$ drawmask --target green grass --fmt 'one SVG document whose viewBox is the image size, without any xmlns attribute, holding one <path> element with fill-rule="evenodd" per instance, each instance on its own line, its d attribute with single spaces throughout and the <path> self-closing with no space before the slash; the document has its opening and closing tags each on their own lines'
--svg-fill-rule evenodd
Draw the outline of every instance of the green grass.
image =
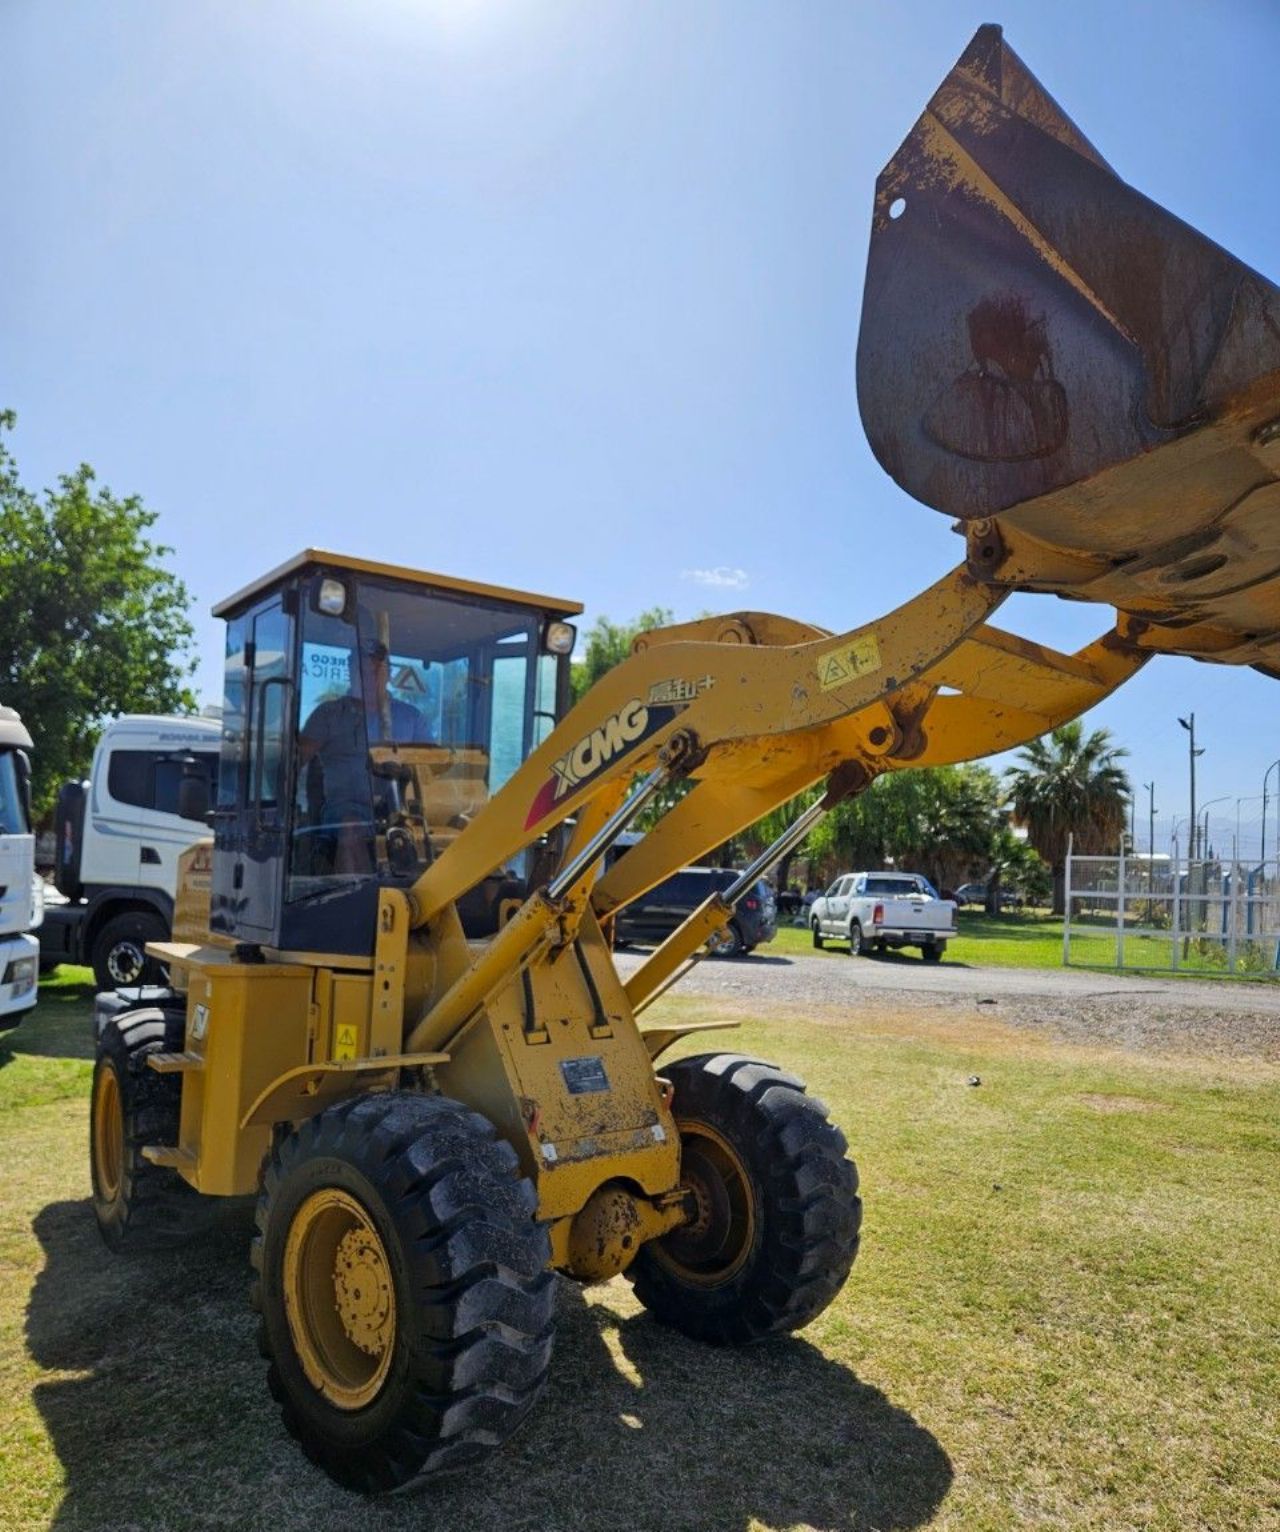
<svg viewBox="0 0 1280 1532">
<path fill-rule="evenodd" d="M 847 1132 L 862 1169 L 867 1209 L 864 1248 L 845 1293 L 799 1338 L 742 1352 L 706 1350 L 649 1322 L 622 1280 L 586 1292 L 565 1282 L 550 1391 L 523 1432 L 489 1464 L 372 1510 L 335 1489 L 294 1449 L 266 1393 L 246 1299 L 248 1220 L 239 1208 L 198 1245 L 154 1256 L 109 1257 L 93 1230 L 85 1158 L 89 997 L 71 979 L 45 991 L 35 1015 L 0 1044 L 0 1526 L 7 1528 L 272 1528 L 277 1532 L 353 1528 L 573 1532 L 610 1528 L 737 1532 L 808 1527 L 852 1532 L 923 1527 L 972 1532 L 1048 1527 L 1169 1532 L 1280 1527 L 1280 1309 L 1274 1279 L 1280 1239 L 1280 1068 L 1066 1046 L 1008 1028 L 985 1013 L 949 1010 L 807 1011 L 711 1038 L 709 1045 L 761 1053 L 806 1076 Z M 682 1018 L 730 1016 L 723 1006 L 670 999 L 662 1011 Z"/>
<path fill-rule="evenodd" d="M 976 911 L 957 911 L 958 935 L 948 943 L 946 961 L 981 966 L 1032 968 L 1061 968 L 1063 948 L 1063 919 L 1042 911 L 1010 912 L 995 918 Z M 1116 934 L 1114 924 L 1101 918 L 1073 922 L 1070 967 L 1114 969 L 1116 965 Z M 1125 967 L 1170 973 L 1172 941 L 1169 937 L 1143 937 L 1128 935 L 1125 940 Z M 1177 971 L 1198 976 L 1225 976 L 1225 960 L 1220 942 L 1182 942 Z M 760 951 L 787 955 L 846 956 L 847 943 L 815 952 L 809 930 L 783 924 L 772 942 L 761 946 Z M 913 963 L 921 961 L 917 948 L 884 955 L 882 961 Z M 1242 947 L 1241 967 L 1248 955 L 1261 964 L 1270 960 L 1259 953 L 1246 954 Z M 1253 978 L 1276 977 L 1256 972 L 1244 975 Z"/>
</svg>

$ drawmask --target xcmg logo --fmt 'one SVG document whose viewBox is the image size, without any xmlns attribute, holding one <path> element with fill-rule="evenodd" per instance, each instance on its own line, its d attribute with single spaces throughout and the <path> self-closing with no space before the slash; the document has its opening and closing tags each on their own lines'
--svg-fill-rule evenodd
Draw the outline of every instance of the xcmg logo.
<svg viewBox="0 0 1280 1532">
<path fill-rule="evenodd" d="M 682 706 L 647 704 L 637 698 L 630 700 L 578 742 L 552 765 L 552 774 L 539 791 L 531 807 L 526 823 L 526 829 L 542 818 L 567 794 L 586 784 L 612 763 L 619 755 L 631 749 L 666 725 L 683 710 Z"/>
</svg>

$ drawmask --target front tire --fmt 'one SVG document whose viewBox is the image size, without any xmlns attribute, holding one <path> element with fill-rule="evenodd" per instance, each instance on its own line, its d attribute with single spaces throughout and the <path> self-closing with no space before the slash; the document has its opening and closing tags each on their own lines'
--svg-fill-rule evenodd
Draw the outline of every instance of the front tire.
<svg viewBox="0 0 1280 1532">
<path fill-rule="evenodd" d="M 153 1165 L 141 1155 L 144 1145 L 176 1146 L 178 1140 L 181 1090 L 178 1076 L 158 1074 L 146 1065 L 150 1054 L 182 1050 L 185 1018 L 179 1011 L 148 1007 L 122 1013 L 107 1024 L 98 1040 L 90 1109 L 90 1164 L 94 1213 L 104 1241 L 112 1248 L 173 1243 L 192 1231 L 191 1215 L 200 1200 L 195 1192 L 172 1168 Z"/>
<path fill-rule="evenodd" d="M 681 1060 L 663 1070 L 674 1086 L 673 1110 L 682 1141 L 682 1182 L 693 1194 L 699 1208 L 695 1221 L 643 1246 L 628 1273 L 638 1298 L 658 1320 L 712 1345 L 745 1344 L 803 1328 L 828 1306 L 843 1286 L 858 1251 L 861 1211 L 856 1170 L 841 1132 L 828 1121 L 825 1105 L 806 1095 L 802 1082 L 771 1065 L 740 1056 L 719 1054 Z"/>
<path fill-rule="evenodd" d="M 108 920 L 95 938 L 91 958 L 97 990 L 108 991 L 157 982 L 162 978 L 161 966 L 145 954 L 146 943 L 167 940 L 169 932 L 160 915 L 143 911 L 127 911 Z"/>
<path fill-rule="evenodd" d="M 818 950 L 823 950 L 824 946 L 824 939 L 821 933 L 818 919 L 813 919 L 811 927 L 813 947 Z"/>
<path fill-rule="evenodd" d="M 341 1485 L 368 1493 L 394 1489 L 441 1470 L 473 1464 L 506 1442 L 544 1390 L 553 1341 L 555 1292 L 546 1227 L 535 1221 L 536 1196 L 513 1151 L 486 1119 L 445 1098 L 392 1093 L 359 1097 L 324 1111 L 278 1143 L 268 1162 L 258 1206 L 253 1300 L 261 1315 L 260 1345 L 270 1360 L 268 1386 L 307 1456 Z"/>
</svg>

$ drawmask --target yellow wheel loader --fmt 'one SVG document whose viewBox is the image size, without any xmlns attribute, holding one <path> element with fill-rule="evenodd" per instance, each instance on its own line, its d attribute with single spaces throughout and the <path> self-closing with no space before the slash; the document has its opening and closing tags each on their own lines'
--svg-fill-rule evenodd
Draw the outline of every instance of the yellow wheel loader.
<svg viewBox="0 0 1280 1532">
<path fill-rule="evenodd" d="M 172 978 L 158 1005 L 119 1010 L 100 1034 L 90 1117 L 94 1204 L 107 1243 L 180 1237 L 210 1198 L 257 1194 L 253 1292 L 273 1395 L 306 1453 L 343 1485 L 377 1492 L 477 1460 L 506 1440 L 538 1398 L 551 1360 L 556 1272 L 586 1283 L 625 1274 L 656 1319 L 715 1345 L 751 1343 L 804 1327 L 837 1296 L 857 1254 L 861 1204 L 844 1137 L 800 1081 L 774 1064 L 717 1049 L 664 1064 L 664 1053 L 700 1026 L 646 1018 L 647 1007 L 724 931 L 737 899 L 834 804 L 891 770 L 970 759 L 1023 743 L 1095 705 L 1159 650 L 1276 670 L 1279 646 L 1280 305 L 1274 288 L 1121 183 L 990 27 L 981 30 L 879 181 L 859 357 L 860 404 L 875 451 L 900 484 L 960 520 L 965 561 L 906 605 L 838 636 L 804 622 L 748 611 L 651 632 L 574 707 L 567 706 L 575 604 L 311 549 L 226 600 L 226 688 L 213 846 L 191 852 L 173 942 L 150 947 Z M 606 933 L 612 913 L 815 783 L 824 795 L 726 891 L 716 893 L 624 979 Z M 1115 607 L 1109 629 L 1077 654 L 1060 654 L 989 623 L 1013 589 L 1050 591 Z M 606 853 L 645 806 L 676 799 L 651 830 L 610 866 Z"/>
</svg>

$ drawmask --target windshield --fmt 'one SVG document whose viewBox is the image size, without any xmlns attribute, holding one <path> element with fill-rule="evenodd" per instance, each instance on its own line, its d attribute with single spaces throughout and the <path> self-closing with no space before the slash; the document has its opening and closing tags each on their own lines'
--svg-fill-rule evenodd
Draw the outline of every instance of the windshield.
<svg viewBox="0 0 1280 1532">
<path fill-rule="evenodd" d="M 0 752 L 0 834 L 24 834 L 28 832 L 28 827 L 16 760 L 12 751 Z"/>
<path fill-rule="evenodd" d="M 918 895 L 934 897 L 930 888 L 922 878 L 903 876 L 895 877 L 878 876 L 866 878 L 866 894 L 904 897 Z"/>
<path fill-rule="evenodd" d="M 335 617 L 304 608 L 298 695 L 299 768 L 290 898 L 305 897 L 333 878 L 413 877 L 446 848 L 554 725 L 558 662 L 541 650 L 541 615 L 472 596 L 457 597 L 365 579 L 357 583 L 353 612 Z"/>
</svg>

